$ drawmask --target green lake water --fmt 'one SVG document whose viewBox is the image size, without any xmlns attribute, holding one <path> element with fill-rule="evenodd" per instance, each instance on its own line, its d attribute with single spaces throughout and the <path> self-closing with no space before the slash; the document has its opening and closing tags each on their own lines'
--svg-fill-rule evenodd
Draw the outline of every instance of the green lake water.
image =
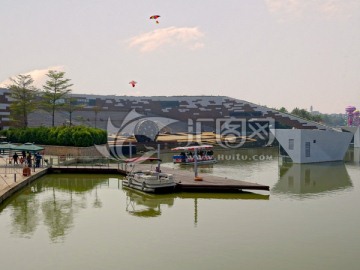
<svg viewBox="0 0 360 270">
<path fill-rule="evenodd" d="M 277 148 L 221 151 L 217 154 L 218 164 L 199 168 L 200 175 L 205 172 L 230 178 L 269 185 L 271 191 L 240 194 L 181 193 L 166 195 L 147 195 L 121 188 L 121 177 L 116 175 L 76 174 L 56 174 L 46 175 L 25 188 L 0 206 L 0 269 L 68 269 L 155 269 L 159 270 L 194 269 L 307 269 L 347 269 L 360 269 L 360 263 L 360 186 L 360 149 L 349 149 L 344 162 L 299 165 L 283 163 L 278 159 Z M 178 166 L 171 163 L 171 154 L 161 156 L 165 161 L 163 168 L 169 170 Z M 183 168 L 191 171 L 191 166 Z"/>
</svg>

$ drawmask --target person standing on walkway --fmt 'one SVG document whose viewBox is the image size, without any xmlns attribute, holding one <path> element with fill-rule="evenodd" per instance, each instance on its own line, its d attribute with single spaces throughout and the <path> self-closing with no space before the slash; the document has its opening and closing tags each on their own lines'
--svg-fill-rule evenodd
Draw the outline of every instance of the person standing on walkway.
<svg viewBox="0 0 360 270">
<path fill-rule="evenodd" d="M 32 166 L 32 157 L 30 152 L 29 151 L 26 158 L 27 160 L 27 166 L 30 167 Z"/>
<path fill-rule="evenodd" d="M 18 156 L 16 152 L 15 152 L 13 156 L 14 163 L 15 164 L 13 165 L 18 164 Z"/>
<path fill-rule="evenodd" d="M 37 168 L 41 167 L 40 166 L 41 161 L 42 157 L 38 151 L 35 155 L 35 159 L 36 163 L 35 163 Z"/>
</svg>

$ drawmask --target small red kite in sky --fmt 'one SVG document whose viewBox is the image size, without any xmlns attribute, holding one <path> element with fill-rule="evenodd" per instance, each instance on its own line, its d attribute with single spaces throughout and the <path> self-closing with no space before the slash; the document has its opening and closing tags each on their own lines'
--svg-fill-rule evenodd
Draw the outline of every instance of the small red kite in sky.
<svg viewBox="0 0 360 270">
<path fill-rule="evenodd" d="M 128 83 L 132 85 L 132 87 L 136 87 L 134 86 L 138 83 L 136 81 L 132 81 Z"/>
<path fill-rule="evenodd" d="M 157 25 L 159 22 L 157 19 L 161 16 L 159 15 L 153 15 L 149 17 L 151 18 L 149 19 L 153 19 L 156 20 Z"/>
</svg>

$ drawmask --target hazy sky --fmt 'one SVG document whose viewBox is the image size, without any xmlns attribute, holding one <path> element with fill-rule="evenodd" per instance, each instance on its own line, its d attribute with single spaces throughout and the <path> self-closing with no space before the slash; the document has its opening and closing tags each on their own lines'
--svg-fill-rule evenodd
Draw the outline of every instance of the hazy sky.
<svg viewBox="0 0 360 270">
<path fill-rule="evenodd" d="M 348 104 L 360 108 L 360 0 L 354 0 L 131 0 L 0 0 L 0 85 L 6 84 L 8 78 L 20 74 L 31 73 L 39 86 L 44 83 L 44 75 L 48 69 L 63 70 L 72 81 L 74 93 L 119 95 L 224 95 L 275 108 L 286 107 L 289 111 L 296 107 L 309 109 L 312 104 L 314 109 L 325 113 L 342 112 Z M 148 18 L 152 15 L 160 15 L 159 24 Z M 139 82 L 134 88 L 128 83 L 133 80 Z"/>
</svg>

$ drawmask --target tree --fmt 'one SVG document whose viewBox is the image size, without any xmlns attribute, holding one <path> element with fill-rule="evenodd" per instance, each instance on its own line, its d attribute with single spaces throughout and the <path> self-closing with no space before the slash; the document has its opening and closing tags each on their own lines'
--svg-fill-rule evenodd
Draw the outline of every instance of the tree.
<svg viewBox="0 0 360 270">
<path fill-rule="evenodd" d="M 44 108 L 50 111 L 52 115 L 52 126 L 54 126 L 55 112 L 61 108 L 64 107 L 65 101 L 64 99 L 71 91 L 70 87 L 74 85 L 69 83 L 70 79 L 64 78 L 65 72 L 57 71 L 50 70 L 47 75 L 48 79 L 43 87 L 44 88 L 44 92 L 42 96 L 43 100 L 43 104 Z"/>
<path fill-rule="evenodd" d="M 322 121 L 322 119 L 321 115 L 313 115 L 305 109 L 300 109 L 296 107 L 296 108 L 293 109 L 291 113 L 292 114 L 300 117 L 311 121 L 320 122 Z"/>
<path fill-rule="evenodd" d="M 95 106 L 92 108 L 95 114 L 95 123 L 94 127 L 96 128 L 97 126 L 97 116 L 100 111 L 101 111 L 101 107 L 97 106 Z"/>
<path fill-rule="evenodd" d="M 287 109 L 284 107 L 282 107 L 278 110 L 283 113 L 288 113 Z"/>
<path fill-rule="evenodd" d="M 83 106 L 85 105 L 79 105 L 76 103 L 76 99 L 70 96 L 65 98 L 65 103 L 63 109 L 65 111 L 69 113 L 69 124 L 71 127 L 72 123 L 72 116 L 73 112 L 80 110 L 85 107 Z"/>
<path fill-rule="evenodd" d="M 32 85 L 34 81 L 30 75 L 22 75 L 20 74 L 14 78 L 10 78 L 12 84 L 8 85 L 8 87 L 10 90 L 10 95 L 13 101 L 10 105 L 10 109 L 12 113 L 12 117 L 14 121 L 18 123 L 22 127 L 28 128 L 28 117 L 29 113 L 33 112 L 37 107 L 36 97 L 39 92 L 39 90 Z"/>
<path fill-rule="evenodd" d="M 330 115 L 328 114 L 322 114 L 322 117 L 324 124 L 331 126 L 342 126 L 346 125 L 346 117 L 344 115 L 340 114 L 335 115 L 335 114 Z"/>
</svg>

